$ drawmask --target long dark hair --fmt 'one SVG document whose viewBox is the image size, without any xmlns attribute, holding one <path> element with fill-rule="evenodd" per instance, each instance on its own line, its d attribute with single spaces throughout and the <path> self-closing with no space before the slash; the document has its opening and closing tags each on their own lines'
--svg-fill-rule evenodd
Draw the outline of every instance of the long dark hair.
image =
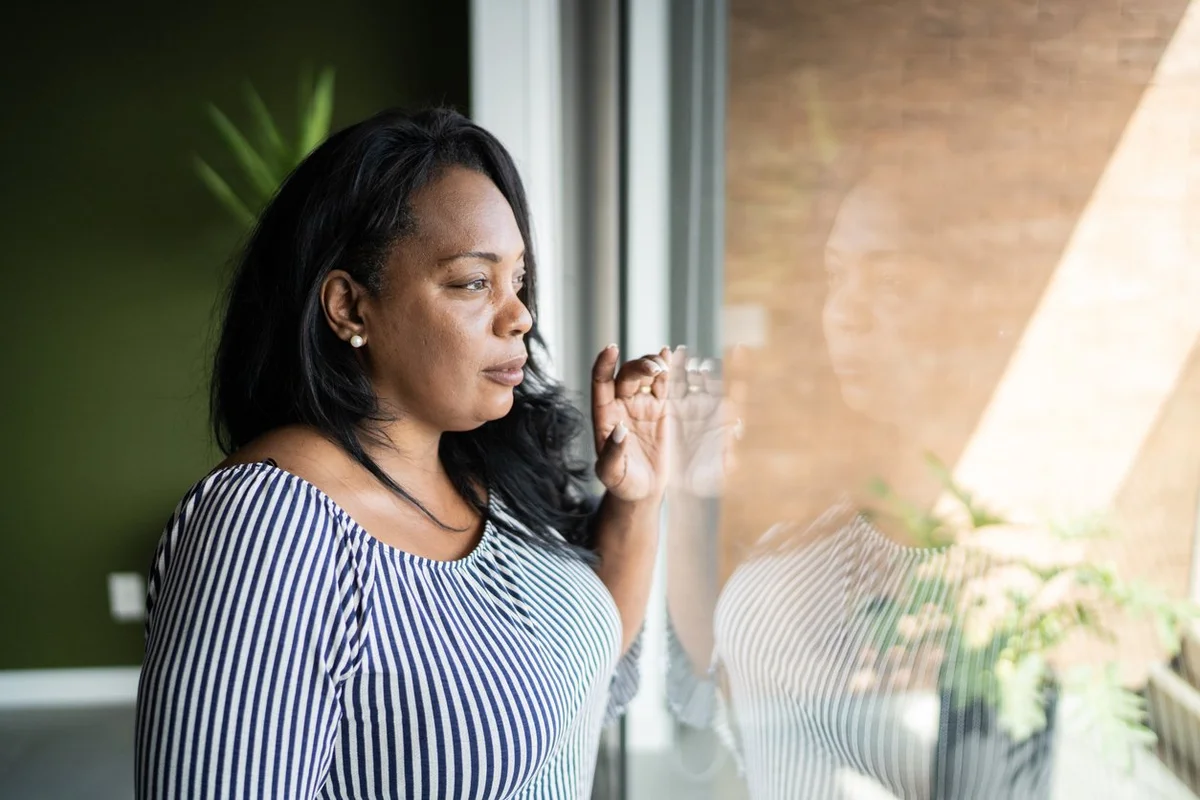
<svg viewBox="0 0 1200 800">
<path fill-rule="evenodd" d="M 470 431 L 444 433 L 439 455 L 458 492 L 484 516 L 489 504 L 476 488 L 483 486 L 511 509 L 531 533 L 514 532 L 556 549 L 562 544 L 547 528 L 560 532 L 572 550 L 589 545 L 584 467 L 572 458 L 572 442 L 584 429 L 584 420 L 538 362 L 538 334 L 535 292 L 537 272 L 525 193 L 512 158 L 492 135 L 453 110 L 435 109 L 411 115 L 391 109 L 334 134 L 299 165 L 260 216 L 229 285 L 222 329 L 215 356 L 211 388 L 211 423 L 219 446 L 227 455 L 268 431 L 292 424 L 310 425 L 338 444 L 378 480 L 440 524 L 417 499 L 383 472 L 362 446 L 372 438 L 370 422 L 381 421 L 378 399 L 354 352 L 333 334 L 325 320 L 320 297 L 321 284 L 331 270 L 342 269 L 372 293 L 381 290 L 386 257 L 398 240 L 414 232 L 411 196 L 450 166 L 465 167 L 488 176 L 510 204 L 525 245 L 526 280 L 520 296 L 533 317 L 526 381 L 515 390 L 514 405 L 506 416 Z"/>
</svg>

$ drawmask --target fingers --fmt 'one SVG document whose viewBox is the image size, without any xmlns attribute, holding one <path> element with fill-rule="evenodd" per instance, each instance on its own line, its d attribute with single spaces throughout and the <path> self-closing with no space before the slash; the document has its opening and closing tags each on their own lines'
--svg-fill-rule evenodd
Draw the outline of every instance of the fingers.
<svg viewBox="0 0 1200 800">
<path fill-rule="evenodd" d="M 672 352 L 669 347 L 664 346 L 658 353 L 656 360 L 663 369 L 655 380 L 652 389 L 655 397 L 659 399 L 665 399 L 668 395 L 669 384 L 671 377 L 671 370 Z"/>
<path fill-rule="evenodd" d="M 688 393 L 708 392 L 708 377 L 712 370 L 712 359 L 706 359 L 702 362 L 695 358 L 689 358 L 687 366 L 687 389 Z"/>
<path fill-rule="evenodd" d="M 615 381 L 614 376 L 619 357 L 619 351 L 617 345 L 613 344 L 607 347 L 598 355 L 594 364 L 592 373 L 593 393 L 593 406 L 601 406 L 613 401 L 615 394 Z"/>
<path fill-rule="evenodd" d="M 671 351 L 668 363 L 669 370 L 668 375 L 668 395 L 675 400 L 683 397 L 687 394 L 687 348 L 681 345 Z"/>
<path fill-rule="evenodd" d="M 628 437 L 628 431 L 623 423 L 618 423 L 606 440 L 600 450 L 595 467 L 595 471 L 598 478 L 606 488 L 612 488 L 617 486 L 624 480 L 627 468 L 627 464 L 625 456 L 625 443 Z"/>
<path fill-rule="evenodd" d="M 651 388 L 653 395 L 656 399 L 665 399 L 668 395 L 668 388 L 670 376 L 670 364 L 671 352 L 669 348 L 663 347 L 655 359 L 655 361 L 661 369 L 652 382 Z"/>
<path fill-rule="evenodd" d="M 666 358 L 661 354 L 649 355 L 623 364 L 615 377 L 615 396 L 619 399 L 629 399 L 640 393 L 653 393 L 656 398 L 665 397 L 667 376 L 669 371 Z"/>
<path fill-rule="evenodd" d="M 722 391 L 722 381 L 718 362 L 710 358 L 702 361 L 696 358 L 689 358 L 684 347 L 680 346 L 671 354 L 669 383 L 670 397 L 680 399 L 690 394 L 702 393 L 718 398 Z"/>
</svg>

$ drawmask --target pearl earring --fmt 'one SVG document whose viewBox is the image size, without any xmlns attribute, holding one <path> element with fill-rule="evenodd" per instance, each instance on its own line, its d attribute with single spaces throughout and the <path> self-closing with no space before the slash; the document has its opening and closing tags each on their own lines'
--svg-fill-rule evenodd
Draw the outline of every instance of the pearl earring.
<svg viewBox="0 0 1200 800">
<path fill-rule="evenodd" d="M 360 348 L 364 345 L 365 341 L 363 337 L 359 334 L 355 334 L 349 339 L 350 343 L 353 348 Z"/>
</svg>

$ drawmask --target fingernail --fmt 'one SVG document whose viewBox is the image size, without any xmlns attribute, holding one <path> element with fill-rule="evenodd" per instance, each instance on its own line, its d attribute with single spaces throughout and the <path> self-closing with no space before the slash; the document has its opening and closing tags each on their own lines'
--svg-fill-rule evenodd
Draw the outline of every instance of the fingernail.
<svg viewBox="0 0 1200 800">
<path fill-rule="evenodd" d="M 613 350 L 618 348 L 618 345 L 615 343 L 611 343 L 604 349 L 607 350 Z"/>
<path fill-rule="evenodd" d="M 612 441 L 616 444 L 620 444 L 625 438 L 627 434 L 627 430 L 623 423 L 624 422 L 619 422 L 611 434 Z"/>
<path fill-rule="evenodd" d="M 715 365 L 713 359 L 706 359 L 700 364 L 699 371 L 706 373 L 711 372 L 714 368 Z"/>
<path fill-rule="evenodd" d="M 699 360 L 693 356 L 692 358 L 688 359 L 686 368 L 690 371 L 697 371 L 699 364 Z"/>
</svg>

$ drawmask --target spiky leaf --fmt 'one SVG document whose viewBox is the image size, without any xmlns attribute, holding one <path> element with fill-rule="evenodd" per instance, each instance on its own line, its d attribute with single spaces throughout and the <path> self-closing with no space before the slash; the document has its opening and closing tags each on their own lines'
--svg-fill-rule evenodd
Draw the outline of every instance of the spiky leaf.
<svg viewBox="0 0 1200 800">
<path fill-rule="evenodd" d="M 997 723 L 1017 743 L 1024 741 L 1045 728 L 1047 723 L 1043 690 L 1047 674 L 1045 662 L 1041 653 L 1028 653 L 1015 662 L 1001 661 L 996 666 L 996 677 L 1000 694 Z"/>
<path fill-rule="evenodd" d="M 255 120 L 257 129 L 263 143 L 263 157 L 270 167 L 275 185 L 294 165 L 290 149 L 261 97 L 251 84 L 247 82 L 243 88 L 247 106 Z"/>
<path fill-rule="evenodd" d="M 225 142 L 260 195 L 265 199 L 270 197 L 278 187 L 278 182 L 262 157 L 223 112 L 211 103 L 208 108 L 210 117 Z"/>
<path fill-rule="evenodd" d="M 328 135 L 332 117 L 335 73 L 333 67 L 327 67 L 320 72 L 313 87 L 313 90 L 303 116 L 299 154 L 302 159 L 320 144 Z"/>
<path fill-rule="evenodd" d="M 1104 670 L 1098 671 L 1085 667 L 1072 671 L 1064 685 L 1080 693 L 1080 713 L 1083 718 L 1084 728 L 1095 736 L 1102 751 L 1109 760 L 1121 764 L 1126 771 L 1132 769 L 1132 748 L 1152 746 L 1158 739 L 1146 725 L 1146 700 L 1122 685 L 1115 664 L 1109 662 Z"/>
<path fill-rule="evenodd" d="M 242 224 L 248 226 L 253 225 L 255 217 L 221 176 L 201 158 L 193 156 L 193 166 L 198 176 L 220 203 Z"/>
</svg>

